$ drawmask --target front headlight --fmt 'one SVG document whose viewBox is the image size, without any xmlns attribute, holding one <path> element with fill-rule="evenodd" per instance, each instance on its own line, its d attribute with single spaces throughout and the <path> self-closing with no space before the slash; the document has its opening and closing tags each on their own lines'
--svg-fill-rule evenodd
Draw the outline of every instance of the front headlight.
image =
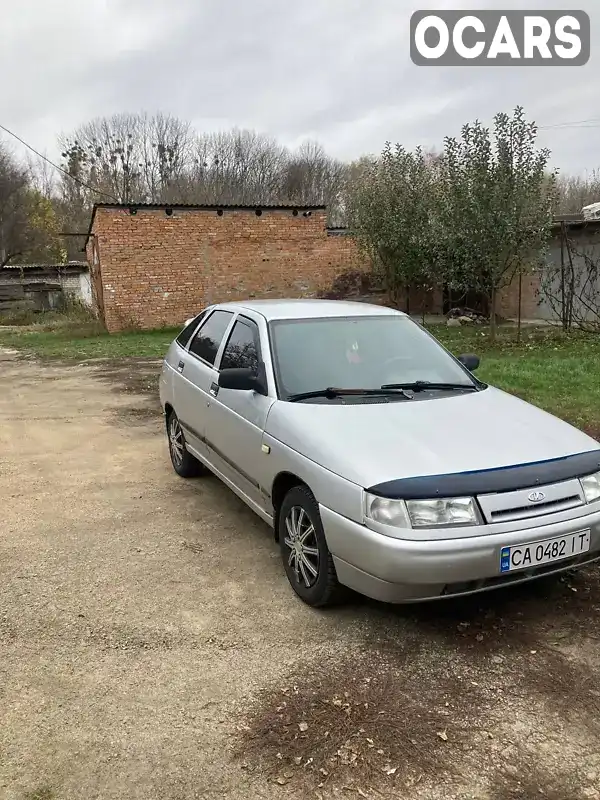
<svg viewBox="0 0 600 800">
<path fill-rule="evenodd" d="M 451 526 L 466 526 L 479 524 L 480 521 L 475 503 L 473 498 L 452 498 L 424 500 L 398 500 L 384 498 L 365 493 L 365 515 L 367 523 L 370 520 L 376 523 L 397 528 L 409 528 Z"/>
<path fill-rule="evenodd" d="M 587 503 L 592 503 L 600 500 L 600 472 L 581 478 L 580 481 L 584 494 L 585 499 Z"/>
<path fill-rule="evenodd" d="M 410 528 L 411 526 L 407 511 L 405 502 L 402 500 L 397 500 L 389 499 L 365 493 L 365 515 L 367 519 L 380 524 L 400 528 Z"/>
<path fill-rule="evenodd" d="M 449 498 L 425 500 L 408 500 L 406 504 L 410 519 L 413 527 L 462 526 L 477 525 L 479 521 L 474 499 L 469 497 Z"/>
</svg>

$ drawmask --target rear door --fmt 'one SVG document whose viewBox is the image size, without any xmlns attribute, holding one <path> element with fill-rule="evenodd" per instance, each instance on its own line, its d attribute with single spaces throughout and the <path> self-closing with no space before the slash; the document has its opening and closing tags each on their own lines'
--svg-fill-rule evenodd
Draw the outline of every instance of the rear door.
<svg viewBox="0 0 600 800">
<path fill-rule="evenodd" d="M 176 412 L 190 448 L 201 456 L 206 457 L 205 435 L 207 410 L 211 393 L 217 385 L 218 374 L 214 367 L 217 357 L 234 318 L 234 312 L 216 309 L 209 312 L 199 328 L 190 340 L 187 349 L 181 352 L 174 378 L 174 403 Z"/>
<path fill-rule="evenodd" d="M 267 462 L 262 449 L 262 440 L 268 412 L 276 396 L 266 396 L 253 391 L 241 391 L 217 387 L 216 396 L 210 396 L 207 416 L 206 439 L 210 460 L 222 475 L 235 485 L 255 507 L 264 511 L 269 507 L 267 500 L 269 494 Z M 219 358 L 219 369 L 247 367 L 257 372 L 263 349 L 258 323 L 244 313 L 240 313 L 228 334 L 226 343 Z"/>
</svg>

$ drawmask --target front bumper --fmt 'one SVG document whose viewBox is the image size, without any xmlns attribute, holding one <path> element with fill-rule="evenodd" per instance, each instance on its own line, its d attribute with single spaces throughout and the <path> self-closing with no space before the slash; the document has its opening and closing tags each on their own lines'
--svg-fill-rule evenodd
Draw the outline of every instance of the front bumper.
<svg viewBox="0 0 600 800">
<path fill-rule="evenodd" d="M 380 534 L 321 505 L 320 511 L 328 546 L 333 556 L 339 581 L 359 593 L 381 601 L 395 603 L 412 602 L 483 591 L 512 583 L 518 583 L 571 568 L 600 558 L 600 509 L 571 519 L 523 528 L 501 533 L 491 533 L 465 538 L 422 540 L 397 539 Z M 502 547 L 536 542 L 588 529 L 591 531 L 590 550 L 574 559 L 566 559 L 526 570 L 500 573 L 500 551 Z"/>
</svg>

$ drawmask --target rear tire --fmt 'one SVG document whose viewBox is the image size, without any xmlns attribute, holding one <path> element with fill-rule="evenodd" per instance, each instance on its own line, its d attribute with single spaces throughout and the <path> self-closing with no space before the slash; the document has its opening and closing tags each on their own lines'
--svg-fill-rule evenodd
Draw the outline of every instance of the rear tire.
<svg viewBox="0 0 600 800">
<path fill-rule="evenodd" d="M 178 475 L 183 478 L 190 478 L 199 476 L 205 471 L 203 466 L 187 449 L 183 431 L 175 412 L 171 411 L 167 418 L 167 432 L 169 447 L 169 451 L 173 468 Z"/>
<path fill-rule="evenodd" d="M 332 556 L 327 546 L 317 502 L 307 486 L 297 486 L 289 490 L 283 501 L 278 517 L 278 532 L 283 563 L 289 582 L 296 593 L 304 602 L 313 607 L 324 607 L 340 601 L 342 592 L 338 581 Z"/>
</svg>

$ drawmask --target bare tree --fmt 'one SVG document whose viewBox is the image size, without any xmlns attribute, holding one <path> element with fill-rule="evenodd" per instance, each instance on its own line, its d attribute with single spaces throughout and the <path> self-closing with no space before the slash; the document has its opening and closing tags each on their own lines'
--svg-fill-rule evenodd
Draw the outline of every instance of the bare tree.
<svg viewBox="0 0 600 800">
<path fill-rule="evenodd" d="M 254 131 L 234 129 L 230 131 L 201 135 L 197 140 L 194 167 L 189 177 L 189 191 L 195 202 L 234 204 L 255 204 L 277 202 L 281 171 L 287 159 L 287 151 L 272 138 Z"/>
<path fill-rule="evenodd" d="M 59 141 L 63 149 L 62 155 L 66 171 L 73 178 L 100 191 L 87 190 L 66 177 L 62 183 L 65 199 L 78 200 L 88 205 L 95 200 L 109 196 L 120 202 L 167 202 L 178 196 L 178 183 L 190 166 L 192 140 L 189 123 L 161 113 L 151 116 L 143 114 L 120 114 L 107 118 L 98 118 L 82 126 L 69 136 L 63 136 Z"/>
<path fill-rule="evenodd" d="M 557 187 L 558 201 L 557 205 L 559 213 L 580 213 L 582 208 L 587 205 L 600 201 L 600 169 L 594 169 L 584 177 L 578 176 L 559 176 L 557 180 Z"/>
<path fill-rule="evenodd" d="M 282 174 L 281 194 L 286 202 L 308 205 L 323 204 L 328 206 L 333 223 L 339 222 L 340 213 L 343 206 L 344 192 L 349 174 L 348 166 L 342 162 L 330 157 L 318 142 L 305 141 L 295 153 L 290 154 Z"/>
<path fill-rule="evenodd" d="M 95 119 L 60 139 L 64 167 L 68 175 L 61 178 L 58 192 L 66 220 L 80 229 L 94 202 L 109 199 L 124 203 L 147 202 L 163 203 L 240 204 L 324 204 L 329 207 L 333 220 L 339 220 L 343 211 L 345 187 L 348 175 L 347 165 L 329 156 L 317 142 L 306 142 L 296 151 L 292 152 L 268 135 L 251 130 L 240 129 L 196 135 L 186 121 L 160 114 L 121 114 L 106 118 Z"/>
</svg>

